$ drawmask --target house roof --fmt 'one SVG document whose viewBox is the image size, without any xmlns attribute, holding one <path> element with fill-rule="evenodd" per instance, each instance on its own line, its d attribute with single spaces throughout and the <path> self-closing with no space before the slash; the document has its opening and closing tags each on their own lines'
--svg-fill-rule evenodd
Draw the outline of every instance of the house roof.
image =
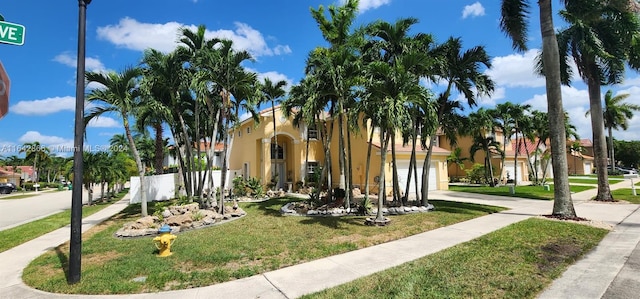
<svg viewBox="0 0 640 299">
<path fill-rule="evenodd" d="M 396 144 L 395 147 L 396 152 L 406 153 L 410 153 L 412 151 L 412 147 L 409 145 Z M 434 154 L 443 155 L 448 155 L 451 153 L 450 151 L 437 146 L 433 146 L 433 152 Z M 426 153 L 428 149 L 423 149 L 420 147 L 416 147 L 416 152 L 419 153 Z M 377 148 L 380 149 L 381 147 L 380 143 L 373 142 L 372 145 Z"/>
<path fill-rule="evenodd" d="M 5 175 L 17 175 L 26 174 L 30 176 L 34 174 L 34 170 L 32 166 L 16 166 L 15 168 L 21 170 L 18 172 L 19 171 L 14 172 L 13 170 L 14 166 L 1 166 L 0 169 L 0 174 Z"/>
</svg>

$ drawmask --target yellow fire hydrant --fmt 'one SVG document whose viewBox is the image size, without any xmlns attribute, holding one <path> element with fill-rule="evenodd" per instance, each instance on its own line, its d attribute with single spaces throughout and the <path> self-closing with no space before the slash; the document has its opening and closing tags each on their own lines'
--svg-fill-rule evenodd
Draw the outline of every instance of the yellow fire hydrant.
<svg viewBox="0 0 640 299">
<path fill-rule="evenodd" d="M 161 235 L 154 238 L 153 241 L 154 244 L 159 251 L 158 257 L 166 257 L 172 255 L 171 248 L 172 244 L 174 243 L 177 236 L 171 234 L 171 228 L 165 224 L 158 231 Z"/>
</svg>

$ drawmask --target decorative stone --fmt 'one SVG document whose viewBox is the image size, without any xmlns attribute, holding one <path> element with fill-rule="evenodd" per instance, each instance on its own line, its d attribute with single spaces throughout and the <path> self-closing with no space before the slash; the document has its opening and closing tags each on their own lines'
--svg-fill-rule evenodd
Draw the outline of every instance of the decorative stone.
<svg viewBox="0 0 640 299">
<path fill-rule="evenodd" d="M 162 212 L 162 216 L 165 218 L 169 218 L 168 217 L 172 216 L 172 214 L 170 210 L 166 209 Z"/>
</svg>

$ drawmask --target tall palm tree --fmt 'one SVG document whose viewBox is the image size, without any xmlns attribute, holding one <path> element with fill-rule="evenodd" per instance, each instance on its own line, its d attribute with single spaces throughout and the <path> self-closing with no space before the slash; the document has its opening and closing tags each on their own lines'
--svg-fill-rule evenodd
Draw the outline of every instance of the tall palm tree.
<svg viewBox="0 0 640 299">
<path fill-rule="evenodd" d="M 392 24 L 385 21 L 376 21 L 366 26 L 363 30 L 365 35 L 369 36 L 369 41 L 365 43 L 362 51 L 367 60 L 373 59 L 384 61 L 391 65 L 395 64 L 401 55 L 410 52 L 417 52 L 425 54 L 430 51 L 433 43 L 433 36 L 422 33 L 410 36 L 409 31 L 414 24 L 418 23 L 418 19 L 414 18 L 401 18 Z M 412 152 L 409 164 L 409 170 L 405 188 L 408 192 L 411 181 L 412 169 L 416 168 L 416 151 L 418 131 L 422 129 L 428 131 L 422 126 L 424 119 L 424 111 L 420 105 L 429 103 L 428 99 L 421 99 L 417 103 L 406 103 L 413 111 L 413 117 L 407 120 L 407 127 L 412 129 L 403 130 L 404 139 L 412 138 Z M 419 77 L 430 77 L 436 61 L 430 56 L 420 58 L 421 65 L 414 65 L 412 71 L 414 76 Z M 392 145 L 393 174 L 394 198 L 399 196 L 399 186 L 397 186 L 397 172 L 395 152 L 395 138 L 391 135 Z M 423 169 L 423 173 L 428 172 L 428 168 Z M 395 131 L 390 134 L 395 135 Z M 418 187 L 415 192 L 419 192 Z"/>
<path fill-rule="evenodd" d="M 496 105 L 495 116 L 498 122 L 497 126 L 502 129 L 503 135 L 503 147 L 507 145 L 511 138 L 515 136 L 514 157 L 514 177 L 513 182 L 514 186 L 517 186 L 518 174 L 517 167 L 518 161 L 517 161 L 520 150 L 519 135 L 522 131 L 522 127 L 527 123 L 526 114 L 530 110 L 531 106 L 527 104 L 524 105 L 520 104 L 514 104 L 510 102 Z M 503 155 L 501 169 L 502 172 L 504 168 L 505 155 Z"/>
<path fill-rule="evenodd" d="M 628 120 L 632 118 L 634 111 L 640 111 L 640 105 L 625 103 L 622 102 L 630 96 L 630 94 L 621 94 L 613 96 L 613 90 L 608 90 L 605 95 L 604 100 L 604 110 L 603 114 L 604 126 L 608 132 L 608 143 L 610 164 L 615 166 L 616 162 L 614 153 L 613 138 L 612 131 L 621 129 L 626 131 L 628 128 Z M 586 116 L 591 112 L 587 111 Z"/>
<path fill-rule="evenodd" d="M 562 84 L 560 66 L 560 57 L 553 19 L 552 0 L 537 0 L 539 11 L 539 21 L 542 40 L 542 47 L 546 87 L 549 128 L 549 133 L 551 144 L 551 152 L 554 176 L 554 200 L 553 215 L 570 218 L 576 216 L 569 187 L 567 160 L 565 152 L 566 147 L 565 122 L 561 91 Z M 501 0 L 501 12 L 500 27 L 512 40 L 513 49 L 523 52 L 527 50 L 528 34 L 528 25 L 530 14 L 530 0 Z"/>
<path fill-rule="evenodd" d="M 457 173 L 458 173 L 458 169 L 464 169 L 464 162 L 470 159 L 467 157 L 462 157 L 462 148 L 458 147 L 455 147 L 447 158 L 447 162 L 450 163 L 454 164 L 457 166 L 456 171 L 456 176 L 458 176 Z"/>
<path fill-rule="evenodd" d="M 620 5 L 620 1 L 582 0 L 566 1 L 565 9 L 559 13 L 569 26 L 558 33 L 558 42 L 560 51 L 562 55 L 560 62 L 566 78 L 565 83 L 570 84 L 570 76 L 571 70 L 565 61 L 572 58 L 575 62 L 579 74 L 588 87 L 592 130 L 593 134 L 594 156 L 596 169 L 607 169 L 607 156 L 601 95 L 601 85 L 617 84 L 623 81 L 625 70 L 625 64 L 630 61 L 629 65 L 638 70 L 640 59 L 635 52 L 629 53 L 640 34 L 640 23 L 637 16 L 627 8 L 626 1 L 624 5 Z M 613 197 L 609 186 L 607 171 L 598 171 L 598 192 L 594 200 L 607 201 L 612 201 Z"/>
<path fill-rule="evenodd" d="M 446 89 L 440 93 L 437 99 L 437 116 L 438 124 L 451 142 L 455 143 L 460 121 L 459 111 L 465 109 L 462 104 L 451 96 L 453 92 L 457 91 L 464 96 L 469 107 L 477 106 L 476 99 L 480 96 L 490 95 L 494 89 L 494 83 L 488 75 L 484 74 L 482 68 L 491 68 L 490 58 L 483 46 L 477 46 L 463 51 L 461 39 L 452 37 L 432 51 L 440 58 L 441 63 L 435 73 L 436 78 L 446 81 Z M 423 184 L 423 203 L 428 196 L 428 190 L 425 186 L 428 182 L 428 170 L 430 166 L 430 161 L 437 136 L 435 130 L 427 132 L 431 140 L 428 146 L 428 152 L 423 169 Z"/>
<path fill-rule="evenodd" d="M 270 78 L 265 77 L 261 85 L 260 83 L 261 102 L 269 102 L 271 105 L 272 118 L 273 126 L 273 142 L 272 151 L 278 147 L 277 134 L 277 126 L 275 109 L 276 103 L 284 97 L 286 93 L 285 89 L 287 82 L 283 80 L 277 82 L 273 82 Z M 274 155 L 271 155 L 272 160 L 271 164 L 272 172 L 272 178 L 276 177 L 277 171 L 273 161 Z M 278 175 L 284 175 L 283 173 Z"/>
<path fill-rule="evenodd" d="M 187 196 L 192 196 L 193 190 L 192 180 L 186 167 L 191 167 L 193 156 L 192 150 L 193 144 L 189 137 L 188 120 L 194 113 L 193 104 L 189 91 L 187 90 L 190 75 L 183 66 L 189 57 L 184 50 L 177 50 L 166 54 L 150 48 L 144 54 L 142 61 L 142 71 L 143 77 L 140 83 L 141 94 L 145 97 L 145 106 L 153 111 L 153 118 L 158 121 L 163 119 L 168 125 L 179 152 L 177 156 L 182 172 L 182 177 Z"/>
<path fill-rule="evenodd" d="M 138 68 L 129 67 L 125 69 L 120 73 L 111 72 L 107 73 L 93 72 L 86 72 L 86 78 L 88 83 L 95 82 L 101 84 L 103 88 L 92 90 L 86 97 L 89 102 L 99 104 L 88 113 L 85 117 L 85 125 L 90 120 L 109 113 L 116 113 L 122 120 L 129 146 L 136 163 L 140 180 L 141 212 L 143 216 L 148 216 L 146 195 L 145 170 L 142 161 L 132 134 L 130 119 L 133 115 L 134 110 L 139 106 L 139 99 L 138 78 L 142 75 L 142 71 Z"/>
</svg>

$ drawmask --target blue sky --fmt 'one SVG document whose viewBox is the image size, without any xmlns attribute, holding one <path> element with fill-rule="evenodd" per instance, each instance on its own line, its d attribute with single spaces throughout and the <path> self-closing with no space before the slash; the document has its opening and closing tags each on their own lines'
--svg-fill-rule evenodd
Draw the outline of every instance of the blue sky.
<svg viewBox="0 0 640 299">
<path fill-rule="evenodd" d="M 177 29 L 183 26 L 195 29 L 200 23 L 207 27 L 209 37 L 217 36 L 232 39 L 238 48 L 247 50 L 255 56 L 256 62 L 245 65 L 261 76 L 296 83 L 302 78 L 306 55 L 315 47 L 326 45 L 309 11 L 310 7 L 316 8 L 320 5 L 340 4 L 339 0 L 275 0 L 267 1 L 157 0 L 153 1 L 95 0 L 87 8 L 87 25 L 86 66 L 88 71 L 121 71 L 124 67 L 138 64 L 146 47 L 168 52 L 176 47 Z M 25 42 L 22 46 L 0 44 L 0 58 L 11 78 L 11 95 L 8 114 L 0 120 L 0 156 L 13 155 L 20 144 L 36 141 L 52 148 L 57 155 L 68 156 L 72 153 L 57 149 L 73 147 L 78 8 L 77 0 L 55 1 L 21 0 L 17 1 L 3 1 L 0 11 L 6 21 L 24 25 L 26 29 Z M 517 53 L 512 50 L 510 42 L 498 28 L 500 0 L 455 0 L 449 1 L 416 0 L 361 0 L 356 26 L 380 19 L 392 22 L 404 17 L 415 17 L 421 21 L 413 27 L 412 33 L 431 33 L 441 43 L 451 36 L 461 37 L 465 48 L 484 45 L 492 59 L 493 69 L 487 70 L 498 86 L 492 97 L 481 99 L 480 106 L 489 108 L 506 101 L 531 104 L 535 109 L 546 111 L 544 79 L 533 75 L 532 62 L 541 43 L 536 14 L 532 15 L 529 52 Z M 587 88 L 576 78 L 572 87 L 563 87 L 563 102 L 582 138 L 591 138 L 590 120 L 584 116 L 588 108 Z M 94 150 L 109 144 L 110 137 L 123 132 L 121 121 L 114 114 L 89 124 L 85 145 Z M 622 85 L 603 88 L 603 94 L 607 89 L 632 94 L 627 102 L 640 104 L 640 75 L 630 72 Z M 628 131 L 613 133 L 617 139 L 639 140 L 640 120 L 635 116 Z M 555 10 L 561 7 L 554 1 Z M 537 8 L 532 0 L 534 14 Z"/>
</svg>

